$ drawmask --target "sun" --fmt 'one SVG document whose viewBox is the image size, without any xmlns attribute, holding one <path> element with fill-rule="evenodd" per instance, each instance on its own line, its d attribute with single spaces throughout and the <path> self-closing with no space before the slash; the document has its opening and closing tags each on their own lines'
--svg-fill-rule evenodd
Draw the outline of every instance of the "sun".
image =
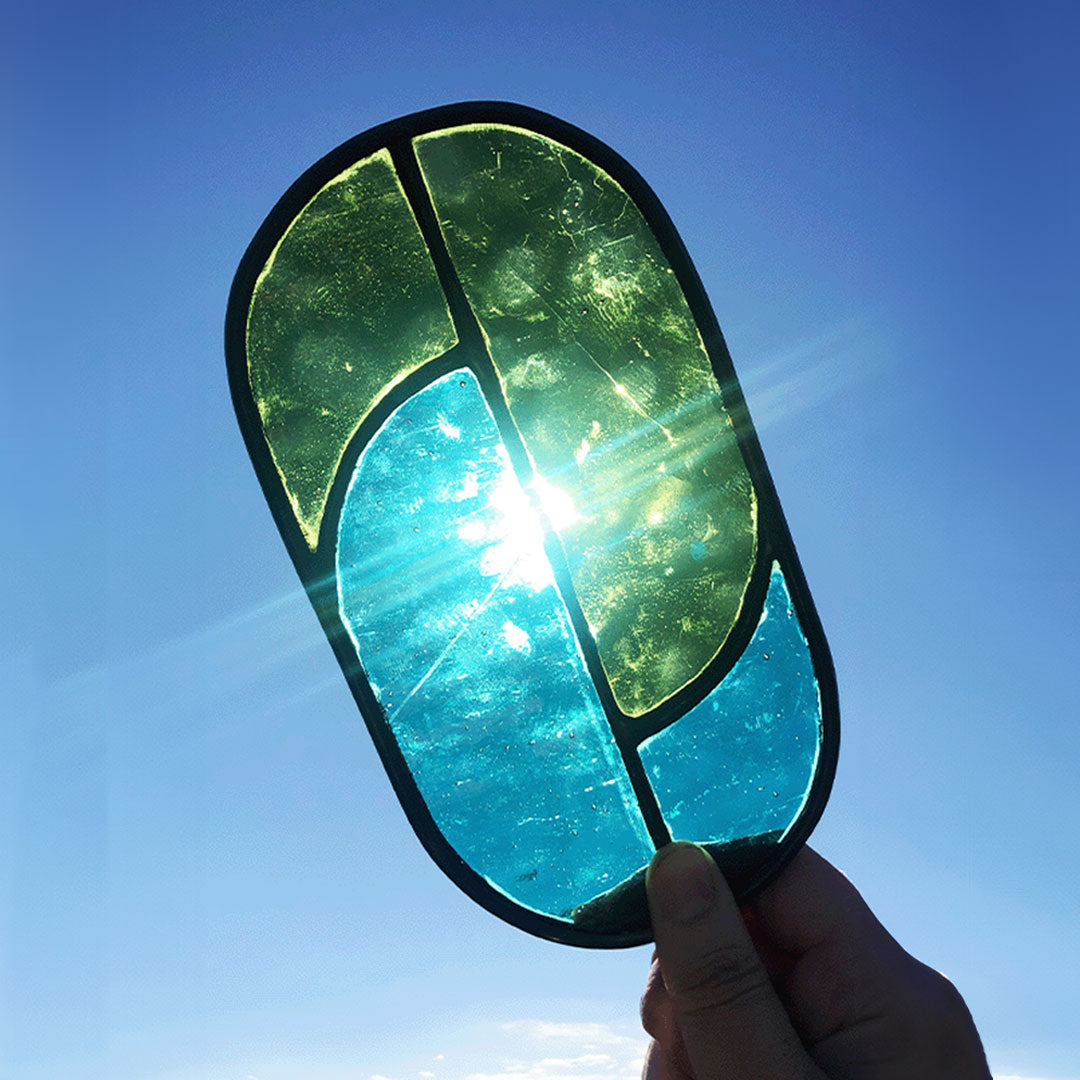
<svg viewBox="0 0 1080 1080">
<path fill-rule="evenodd" d="M 581 519 L 570 495 L 537 474 L 523 489 L 507 459 L 503 461 L 499 476 L 487 499 L 485 513 L 462 524 L 458 531 L 459 538 L 485 544 L 479 567 L 485 576 L 497 576 L 502 585 L 524 585 L 535 593 L 555 584 L 552 568 L 544 547 L 546 529 L 563 530 Z"/>
</svg>

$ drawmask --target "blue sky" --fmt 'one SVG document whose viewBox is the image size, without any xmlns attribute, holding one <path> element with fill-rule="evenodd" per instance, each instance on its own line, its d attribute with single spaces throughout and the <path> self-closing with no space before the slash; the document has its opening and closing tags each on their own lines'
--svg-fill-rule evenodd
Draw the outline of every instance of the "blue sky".
<svg viewBox="0 0 1080 1080">
<path fill-rule="evenodd" d="M 666 204 L 704 280 L 733 356 L 835 657 L 844 735 L 836 787 L 813 843 L 853 878 L 901 943 L 959 983 L 1001 1077 L 1080 1078 L 1080 914 L 1078 620 L 1077 278 L 1077 16 L 1068 5 L 819 3 L 383 5 L 240 3 L 40 4 L 10 13 L 0 65 L 7 160 L 0 324 L 0 481 L 6 494 L 0 640 L 0 1076 L 31 1080 L 67 1075 L 96 1080 L 467 1080 L 626 1080 L 644 1045 L 634 1019 L 649 951 L 594 953 L 531 940 L 472 905 L 428 860 L 406 824 L 265 508 L 231 412 L 220 342 L 228 284 L 248 240 L 282 191 L 311 162 L 354 133 L 412 110 L 473 97 L 522 101 L 587 128 L 632 161 Z"/>
</svg>

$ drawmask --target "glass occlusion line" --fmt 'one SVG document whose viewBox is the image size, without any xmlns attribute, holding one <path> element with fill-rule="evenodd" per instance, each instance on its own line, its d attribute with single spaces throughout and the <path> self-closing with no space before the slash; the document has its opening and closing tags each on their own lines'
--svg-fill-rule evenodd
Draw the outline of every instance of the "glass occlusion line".
<svg viewBox="0 0 1080 1080">
<path fill-rule="evenodd" d="M 478 379 L 518 479 L 545 528 L 545 551 L 553 572 L 557 588 L 567 608 L 578 644 L 633 788 L 644 823 L 656 848 L 670 843 L 671 837 L 635 747 L 639 740 L 626 729 L 626 716 L 617 706 L 586 619 L 576 595 L 562 544 L 529 484 L 535 474 L 524 442 L 506 403 L 502 387 L 481 328 L 456 271 L 410 139 L 397 139 L 389 144 L 392 160 L 430 253 L 437 274 L 445 292 L 451 317 L 469 367 Z"/>
</svg>

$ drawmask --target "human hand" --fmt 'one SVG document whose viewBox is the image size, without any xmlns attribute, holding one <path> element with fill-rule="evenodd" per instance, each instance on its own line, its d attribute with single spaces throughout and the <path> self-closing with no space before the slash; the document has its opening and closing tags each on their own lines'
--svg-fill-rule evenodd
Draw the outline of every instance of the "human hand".
<svg viewBox="0 0 1080 1080">
<path fill-rule="evenodd" d="M 642 1007 L 643 1026 L 653 1039 L 647 1054 L 643 1080 L 991 1080 L 979 1037 L 963 998 L 946 978 L 908 955 L 880 924 L 847 878 L 809 848 L 802 849 L 784 872 L 741 912 L 712 858 L 693 844 L 676 843 L 659 850 L 648 870 L 647 887 L 656 948 Z"/>
</svg>

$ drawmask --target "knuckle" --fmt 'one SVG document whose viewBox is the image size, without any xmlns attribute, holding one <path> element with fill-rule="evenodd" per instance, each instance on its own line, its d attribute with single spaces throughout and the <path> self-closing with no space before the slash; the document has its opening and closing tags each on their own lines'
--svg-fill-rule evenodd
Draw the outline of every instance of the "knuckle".
<svg viewBox="0 0 1080 1080">
<path fill-rule="evenodd" d="M 922 978 L 918 982 L 918 999 L 925 1014 L 924 1023 L 942 1026 L 948 1028 L 969 1015 L 967 1007 L 959 991 L 947 976 L 925 965 L 920 964 Z"/>
<path fill-rule="evenodd" d="M 894 1016 L 897 1040 L 907 1055 L 917 1054 L 936 1075 L 989 1077 L 979 1036 L 966 1004 L 959 991 L 946 976 L 916 961 L 905 996 L 906 1007 Z"/>
<path fill-rule="evenodd" d="M 952 982 L 943 974 L 935 973 L 937 977 L 937 997 L 934 1017 L 940 1043 L 946 1046 L 955 1042 L 965 1044 L 971 1041 L 971 1035 L 975 1030 L 969 1009 L 960 992 Z"/>
<path fill-rule="evenodd" d="M 642 998 L 640 1012 L 642 1026 L 646 1033 L 654 1039 L 659 1040 L 664 1026 L 661 1008 L 655 999 L 647 994 Z"/>
<path fill-rule="evenodd" d="M 730 1008 L 770 992 L 772 986 L 751 944 L 715 946 L 696 959 L 682 973 L 677 985 L 668 988 L 675 1011 L 681 1016 Z"/>
<path fill-rule="evenodd" d="M 940 1006 L 944 1015 L 948 1018 L 953 1019 L 960 1017 L 966 1018 L 968 1014 L 967 1006 L 959 990 L 948 977 L 938 972 L 938 985 L 940 997 Z"/>
<path fill-rule="evenodd" d="M 641 1000 L 640 1011 L 642 1025 L 647 1034 L 659 1042 L 663 1043 L 673 1025 L 672 1006 L 671 1001 L 657 971 L 656 977 L 650 976 L 646 991 Z"/>
</svg>

